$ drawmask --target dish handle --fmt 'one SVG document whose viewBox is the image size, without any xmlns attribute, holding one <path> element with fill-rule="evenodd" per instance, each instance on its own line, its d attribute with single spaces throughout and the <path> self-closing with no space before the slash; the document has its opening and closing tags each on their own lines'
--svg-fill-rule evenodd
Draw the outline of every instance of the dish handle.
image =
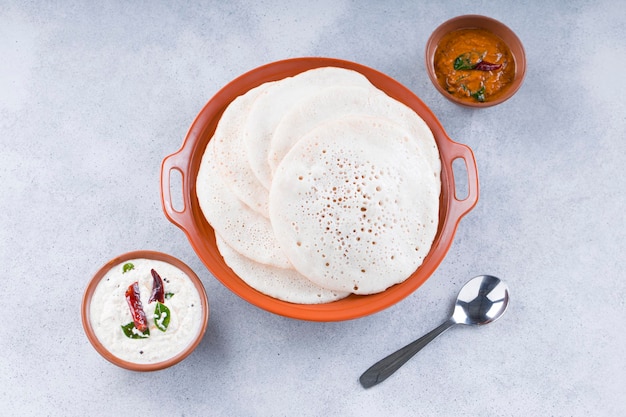
<svg viewBox="0 0 626 417">
<path fill-rule="evenodd" d="M 179 151 L 164 158 L 161 165 L 161 176 L 160 180 L 161 192 L 161 201 L 163 210 L 167 218 L 173 223 L 184 231 L 188 230 L 188 228 L 192 226 L 191 205 L 189 194 L 184 191 L 184 185 L 186 181 L 187 170 L 190 158 L 190 150 L 183 146 Z M 182 199 L 172 199 L 172 177 L 174 173 L 179 175 L 181 188 L 174 191 L 182 193 Z M 181 201 L 182 207 L 175 207 L 174 201 Z"/>
<path fill-rule="evenodd" d="M 451 178 L 452 185 L 451 189 L 455 191 L 452 193 L 449 216 L 457 222 L 465 215 L 474 208 L 478 201 L 479 195 L 479 185 L 477 165 L 473 151 L 467 146 L 463 144 L 451 141 L 452 145 L 446 155 L 446 159 L 442 162 L 448 164 L 452 173 Z M 457 186 L 457 182 L 461 182 L 456 176 L 460 172 L 455 172 L 454 165 L 455 161 L 462 161 L 465 167 L 465 172 L 467 176 L 467 190 L 464 198 L 459 198 Z"/>
</svg>

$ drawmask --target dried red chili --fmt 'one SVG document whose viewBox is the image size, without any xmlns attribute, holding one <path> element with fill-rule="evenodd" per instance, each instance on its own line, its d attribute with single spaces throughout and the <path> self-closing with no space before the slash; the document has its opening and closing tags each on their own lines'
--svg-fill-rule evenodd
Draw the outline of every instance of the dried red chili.
<svg viewBox="0 0 626 417">
<path fill-rule="evenodd" d="M 147 320 L 140 298 L 138 283 L 137 281 L 129 286 L 125 293 L 126 299 L 129 306 L 132 318 L 136 329 L 141 332 L 145 332 L 148 327 Z"/>
<path fill-rule="evenodd" d="M 473 69 L 483 71 L 492 71 L 500 69 L 503 66 L 500 64 L 496 64 L 485 61 L 480 61 L 480 62 L 476 64 L 473 68 Z"/>
<path fill-rule="evenodd" d="M 151 273 L 153 278 L 153 286 L 152 293 L 148 302 L 159 301 L 160 303 L 164 303 L 164 298 L 165 298 L 163 282 L 161 278 L 157 272 L 153 269 L 151 269 Z"/>
</svg>

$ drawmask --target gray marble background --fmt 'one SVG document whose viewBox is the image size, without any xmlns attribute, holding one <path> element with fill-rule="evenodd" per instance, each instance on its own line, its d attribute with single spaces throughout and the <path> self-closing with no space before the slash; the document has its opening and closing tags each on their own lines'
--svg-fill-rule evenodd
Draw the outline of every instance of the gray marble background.
<svg viewBox="0 0 626 417">
<path fill-rule="evenodd" d="M 626 416 L 626 276 L 625 236 L 626 86 L 623 75 L 626 64 L 626 7 L 619 1 L 520 2 L 516 1 L 350 1 L 346 0 L 223 2 L 66 1 L 62 2 L 0 0 L 0 299 L 0 414 L 8 416 L 120 416 L 136 411 L 145 416 L 403 416 Z M 359 62 L 390 75 L 411 89 L 433 110 L 452 138 L 473 148 L 479 167 L 481 194 L 477 207 L 461 221 L 455 240 L 441 267 L 420 289 L 401 302 L 377 314 L 348 322 L 318 323 L 293 320 L 265 312 L 235 296 L 213 278 L 195 254 L 183 233 L 164 217 L 159 199 L 160 160 L 178 149 L 194 117 L 213 94 L 238 75 L 271 61 L 300 56 L 328 56 Z M 80 301 L 88 280 L 107 259 L 137 248 L 171 253 L 191 266 L 203 278 L 212 308 L 207 337 L 184 363 L 157 373 L 132 373 L 109 364 L 92 349 L 80 325 Z M 425 42 L 436 26 L 451 17 L 470 13 L 490 15 L 511 27 L 525 43 L 528 65 L 526 81 L 514 99 L 494 108 L 475 110 L 455 106 L 437 93 L 427 77 L 423 60 Z M 459 287 L 469 278 L 486 272 L 508 280 L 513 302 L 502 320 L 480 329 L 459 327 L 444 334 L 389 380 L 367 391 L 358 384 L 358 376 L 374 362 L 444 321 Z"/>
</svg>

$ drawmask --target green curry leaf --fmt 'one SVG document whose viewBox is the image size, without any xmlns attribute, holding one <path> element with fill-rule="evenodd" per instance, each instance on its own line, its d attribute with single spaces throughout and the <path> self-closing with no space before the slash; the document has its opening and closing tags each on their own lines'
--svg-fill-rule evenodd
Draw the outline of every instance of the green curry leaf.
<svg viewBox="0 0 626 417">
<path fill-rule="evenodd" d="M 453 66 L 454 70 L 475 70 L 473 69 L 490 70 L 483 68 L 479 68 L 481 65 L 486 66 L 493 66 L 497 64 L 489 63 L 483 61 L 487 53 L 487 50 L 480 54 L 474 51 L 469 52 L 457 56 L 453 62 Z"/>
<path fill-rule="evenodd" d="M 165 305 L 157 301 L 155 308 L 154 315 L 154 320 L 156 327 L 160 330 L 164 332 L 166 331 L 170 321 L 170 312 L 169 308 Z"/>
<path fill-rule="evenodd" d="M 457 70 L 471 69 L 471 64 L 465 58 L 463 54 L 455 59 L 453 66 L 454 69 Z"/>
<path fill-rule="evenodd" d="M 122 273 L 125 273 L 129 271 L 134 269 L 134 264 L 130 263 L 126 263 L 123 265 L 123 269 Z"/>
<path fill-rule="evenodd" d="M 139 339 L 148 338 L 150 335 L 149 328 L 146 329 L 143 333 L 136 329 L 134 322 L 130 322 L 130 323 L 121 326 L 122 329 L 124 333 L 128 338 L 135 339 Z"/>
<path fill-rule="evenodd" d="M 458 56 L 454 61 L 453 66 L 454 70 L 470 70 L 474 68 L 475 64 L 474 60 L 476 60 L 476 54 L 471 52 L 467 52 Z"/>
<path fill-rule="evenodd" d="M 480 102 L 484 102 L 485 100 L 485 94 L 484 96 L 485 91 L 485 87 L 483 85 L 480 89 L 472 93 L 471 92 L 471 97 L 475 98 L 476 100 Z"/>
</svg>

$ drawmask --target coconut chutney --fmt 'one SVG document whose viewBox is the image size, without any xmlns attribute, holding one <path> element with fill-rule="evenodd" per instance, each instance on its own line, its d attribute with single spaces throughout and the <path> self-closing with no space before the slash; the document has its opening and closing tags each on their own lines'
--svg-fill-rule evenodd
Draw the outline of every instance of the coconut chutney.
<svg viewBox="0 0 626 417">
<path fill-rule="evenodd" d="M 95 335 L 103 346 L 113 355 L 125 361 L 141 364 L 147 364 L 165 361 L 177 355 L 193 342 L 203 326 L 203 312 L 200 295 L 188 275 L 176 267 L 166 262 L 149 259 L 132 259 L 113 266 L 101 279 L 93 293 L 89 307 L 89 318 Z M 141 304 L 145 312 L 150 336 L 133 338 L 126 335 L 123 328 L 133 322 L 130 309 L 125 296 L 127 289 L 136 282 L 138 286 Z M 163 327 L 164 313 L 155 318 L 156 301 L 149 302 L 153 287 L 152 269 L 158 272 L 163 281 L 165 296 L 164 303 L 169 313 L 169 322 L 164 332 L 156 326 Z"/>
</svg>

